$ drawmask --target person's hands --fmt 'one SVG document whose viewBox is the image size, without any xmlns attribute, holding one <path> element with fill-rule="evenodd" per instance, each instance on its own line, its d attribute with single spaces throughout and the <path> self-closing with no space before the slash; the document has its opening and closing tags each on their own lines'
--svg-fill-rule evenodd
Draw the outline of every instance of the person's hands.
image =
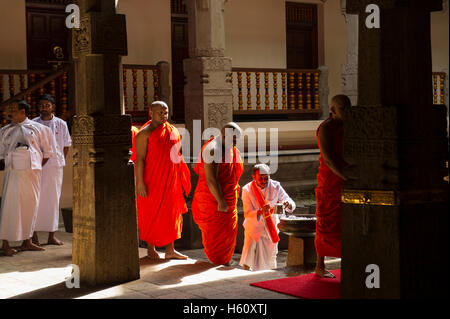
<svg viewBox="0 0 450 319">
<path fill-rule="evenodd" d="M 286 201 L 283 203 L 284 209 L 292 210 L 292 205 L 287 201 Z"/>
<path fill-rule="evenodd" d="M 270 213 L 271 208 L 269 204 L 267 204 L 262 207 L 262 211 L 263 215 L 265 213 Z"/>
<path fill-rule="evenodd" d="M 144 183 L 139 183 L 138 186 L 138 195 L 142 197 L 146 197 L 147 195 L 147 189 Z"/>
<path fill-rule="evenodd" d="M 228 203 L 227 205 L 226 201 L 221 201 L 223 202 L 219 202 L 218 205 L 218 211 L 221 212 L 227 212 L 228 210 Z"/>
</svg>

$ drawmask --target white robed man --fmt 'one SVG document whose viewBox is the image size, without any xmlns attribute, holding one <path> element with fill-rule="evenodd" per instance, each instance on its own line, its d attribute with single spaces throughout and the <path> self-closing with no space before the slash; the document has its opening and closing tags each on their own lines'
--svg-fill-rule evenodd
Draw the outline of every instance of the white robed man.
<svg viewBox="0 0 450 319">
<path fill-rule="evenodd" d="M 36 231 L 49 232 L 48 244 L 55 245 L 63 245 L 63 242 L 56 238 L 55 233 L 58 229 L 59 221 L 59 208 L 63 177 L 63 171 L 67 154 L 72 143 L 68 127 L 65 121 L 57 117 L 53 114 L 55 107 L 54 98 L 49 94 L 44 94 L 39 97 L 39 105 L 40 116 L 33 119 L 33 120 L 50 128 L 55 139 L 53 148 L 54 156 L 52 156 L 42 170 L 41 189 L 41 193 L 34 234 L 33 235 L 33 244 L 40 245 Z"/>
<path fill-rule="evenodd" d="M 0 160 L 4 161 L 5 169 L 0 217 L 0 238 L 3 242 L 4 253 L 8 256 L 12 256 L 18 252 L 9 246 L 9 241 L 24 241 L 20 250 L 30 250 L 41 251 L 45 249 L 32 243 L 31 239 L 35 225 L 41 187 L 41 172 L 42 168 L 53 154 L 53 142 L 51 130 L 47 127 L 29 119 L 29 105 L 24 101 L 15 101 L 8 105 L 7 112 L 11 123 L 0 129 Z"/>
<path fill-rule="evenodd" d="M 258 164 L 253 167 L 253 180 L 244 186 L 242 192 L 242 199 L 245 219 L 243 224 L 244 228 L 244 243 L 240 263 L 245 270 L 250 270 L 254 271 L 261 270 L 273 269 L 277 267 L 276 259 L 278 251 L 278 242 L 274 243 L 270 236 L 270 232 L 264 220 L 264 213 L 267 213 L 278 204 L 282 204 L 284 208 L 287 212 L 291 212 L 296 209 L 296 204 L 288 195 L 278 181 L 270 179 L 270 168 L 264 164 Z M 279 222 L 279 215 L 274 213 L 271 216 L 276 233 L 280 232 L 276 226 Z M 260 193 L 265 203 L 262 207 L 255 191 Z"/>
</svg>

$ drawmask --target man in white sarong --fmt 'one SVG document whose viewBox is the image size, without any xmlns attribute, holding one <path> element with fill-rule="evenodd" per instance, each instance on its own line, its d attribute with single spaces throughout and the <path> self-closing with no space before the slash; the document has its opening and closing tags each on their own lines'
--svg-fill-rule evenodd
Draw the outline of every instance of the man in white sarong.
<svg viewBox="0 0 450 319">
<path fill-rule="evenodd" d="M 270 180 L 270 170 L 268 166 L 264 164 L 256 164 L 253 169 L 253 181 L 244 186 L 242 190 L 242 199 L 245 219 L 243 225 L 245 230 L 244 241 L 240 263 L 245 270 L 262 270 L 273 269 L 277 267 L 276 258 L 278 251 L 278 243 L 274 243 L 270 237 L 269 232 L 264 221 L 263 213 L 267 212 L 277 204 L 282 204 L 287 212 L 292 212 L 296 207 L 295 203 L 287 194 L 278 181 Z M 261 207 L 252 188 L 252 183 L 255 183 L 266 203 L 263 207 Z M 276 226 L 279 222 L 279 216 L 273 213 L 271 217 L 277 233 L 280 232 Z"/>
<path fill-rule="evenodd" d="M 9 241 L 24 241 L 20 250 L 33 250 L 40 251 L 44 249 L 32 243 L 31 239 L 34 229 L 36 219 L 41 187 L 41 172 L 42 168 L 53 154 L 52 145 L 53 141 L 50 129 L 38 123 L 28 119 L 29 107 L 25 101 L 16 101 L 8 105 L 7 113 L 11 123 L 0 129 L 0 160 L 5 162 L 5 170 L 0 217 L 0 238 L 3 242 L 4 253 L 8 256 L 12 256 L 18 251 L 9 247 Z"/>
<path fill-rule="evenodd" d="M 39 97 L 39 103 L 40 117 L 34 118 L 33 120 L 50 128 L 55 139 L 53 150 L 54 156 L 52 156 L 42 170 L 41 187 L 41 193 L 34 234 L 33 235 L 33 244 L 40 245 L 36 231 L 40 231 L 49 232 L 48 240 L 48 244 L 57 245 L 63 245 L 63 242 L 59 240 L 55 237 L 55 233 L 58 229 L 59 221 L 59 207 L 63 178 L 63 169 L 65 165 L 65 160 L 71 143 L 71 139 L 67 125 L 65 121 L 53 115 L 55 106 L 53 97 L 49 94 L 44 94 Z"/>
</svg>

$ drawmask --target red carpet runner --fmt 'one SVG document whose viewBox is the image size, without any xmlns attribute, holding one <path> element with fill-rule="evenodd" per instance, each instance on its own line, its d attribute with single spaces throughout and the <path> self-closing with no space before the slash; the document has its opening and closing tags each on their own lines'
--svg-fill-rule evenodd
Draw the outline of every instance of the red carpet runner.
<svg viewBox="0 0 450 319">
<path fill-rule="evenodd" d="M 340 269 L 338 269 L 329 271 L 337 277 L 335 278 L 319 278 L 315 273 L 299 276 L 253 283 L 250 285 L 262 288 L 294 296 L 299 298 L 310 299 L 340 299 Z"/>
</svg>

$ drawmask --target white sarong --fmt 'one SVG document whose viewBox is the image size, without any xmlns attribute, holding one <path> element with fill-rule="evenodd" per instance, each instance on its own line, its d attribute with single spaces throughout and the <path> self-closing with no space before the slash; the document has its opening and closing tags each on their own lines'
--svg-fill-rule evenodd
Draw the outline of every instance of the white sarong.
<svg viewBox="0 0 450 319">
<path fill-rule="evenodd" d="M 49 166 L 48 163 L 42 167 L 41 191 L 39 203 L 39 207 L 37 213 L 37 218 L 35 227 L 35 231 L 54 232 L 58 230 L 59 222 L 59 207 L 63 177 L 63 167 L 55 166 Z"/>
<path fill-rule="evenodd" d="M 244 244 L 240 261 L 240 265 L 245 265 L 249 266 L 251 271 L 264 270 L 274 269 L 277 267 L 277 263 L 278 243 L 274 244 L 270 238 L 264 230 L 258 242 L 253 240 L 250 235 L 246 234 L 245 233 Z"/>
<path fill-rule="evenodd" d="M 36 220 L 40 192 L 41 170 L 37 169 L 13 169 L 15 170 L 5 169 L 2 199 L 0 214 L 0 240 L 19 241 L 28 239 L 32 237 Z"/>
</svg>

